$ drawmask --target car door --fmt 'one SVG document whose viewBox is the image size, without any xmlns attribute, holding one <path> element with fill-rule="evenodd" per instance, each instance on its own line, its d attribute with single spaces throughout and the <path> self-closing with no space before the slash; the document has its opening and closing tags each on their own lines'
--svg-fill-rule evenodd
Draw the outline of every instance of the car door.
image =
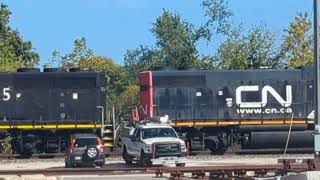
<svg viewBox="0 0 320 180">
<path fill-rule="evenodd" d="M 126 147 L 128 153 L 132 155 L 134 154 L 134 149 L 133 138 L 131 137 L 134 137 L 137 131 L 137 129 L 135 129 L 133 133 L 133 135 L 129 135 L 128 137 L 124 138 L 124 144 Z"/>
<path fill-rule="evenodd" d="M 140 145 L 139 145 L 141 142 L 141 129 L 139 129 L 141 128 L 137 129 L 134 135 L 135 136 L 134 141 L 132 141 L 133 152 L 135 156 L 139 156 L 140 154 L 141 149 L 140 151 Z"/>
</svg>

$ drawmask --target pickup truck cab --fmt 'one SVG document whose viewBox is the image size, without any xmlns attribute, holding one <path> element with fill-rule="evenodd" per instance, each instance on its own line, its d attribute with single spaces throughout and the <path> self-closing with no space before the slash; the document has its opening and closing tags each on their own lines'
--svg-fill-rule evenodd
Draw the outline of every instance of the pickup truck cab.
<svg viewBox="0 0 320 180">
<path fill-rule="evenodd" d="M 135 160 L 142 166 L 150 166 L 153 164 L 175 163 L 175 164 L 180 166 L 185 164 L 186 159 L 185 157 L 187 150 L 185 143 L 182 139 L 179 138 L 175 130 L 171 126 L 164 124 L 154 124 L 150 124 L 138 125 L 134 128 L 132 127 L 126 128 L 122 137 L 122 154 L 123 158 L 127 164 L 131 164 Z"/>
</svg>

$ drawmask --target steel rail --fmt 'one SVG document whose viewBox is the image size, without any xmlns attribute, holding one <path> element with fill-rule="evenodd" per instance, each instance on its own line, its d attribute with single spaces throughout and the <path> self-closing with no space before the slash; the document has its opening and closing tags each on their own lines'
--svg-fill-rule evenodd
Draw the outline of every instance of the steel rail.
<svg viewBox="0 0 320 180">
<path fill-rule="evenodd" d="M 41 169 L 19 170 L 0 170 L 0 175 L 31 175 L 42 174 L 47 176 L 68 175 L 96 175 L 119 174 L 123 174 L 146 173 L 158 175 L 168 174 L 179 179 L 185 173 L 190 173 L 198 175 L 204 177 L 208 174 L 213 177 L 213 176 L 217 177 L 223 175 L 223 176 L 227 175 L 230 177 L 241 177 L 246 176 L 246 172 L 254 172 L 256 177 L 268 176 L 267 173 L 274 173 L 274 175 L 284 175 L 290 172 L 300 173 L 301 172 L 315 170 L 320 166 L 320 162 L 314 163 L 310 165 L 310 162 L 297 164 L 295 163 L 292 164 L 288 161 L 284 160 L 282 164 L 263 165 L 251 164 L 233 164 L 210 166 L 171 167 L 108 167 L 106 166 L 102 168 L 55 168 Z"/>
</svg>

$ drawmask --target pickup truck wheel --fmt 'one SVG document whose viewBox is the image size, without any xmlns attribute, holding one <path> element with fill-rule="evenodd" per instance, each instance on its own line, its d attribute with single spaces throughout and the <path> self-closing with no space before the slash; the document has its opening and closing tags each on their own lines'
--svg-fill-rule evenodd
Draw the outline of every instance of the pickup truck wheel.
<svg viewBox="0 0 320 180">
<path fill-rule="evenodd" d="M 132 159 L 128 153 L 126 147 L 124 147 L 123 151 L 122 156 L 125 161 L 126 164 L 131 165 L 132 163 Z"/>
<path fill-rule="evenodd" d="M 141 152 L 139 162 L 140 166 L 147 167 L 152 165 L 151 158 L 146 155 L 142 150 Z"/>
</svg>

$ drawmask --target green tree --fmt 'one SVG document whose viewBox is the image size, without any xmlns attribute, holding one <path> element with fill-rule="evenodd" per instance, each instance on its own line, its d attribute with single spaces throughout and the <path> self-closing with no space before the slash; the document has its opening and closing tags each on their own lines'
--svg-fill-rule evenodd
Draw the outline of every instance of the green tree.
<svg viewBox="0 0 320 180">
<path fill-rule="evenodd" d="M 80 67 L 80 61 L 86 61 L 90 62 L 90 60 L 94 55 L 93 51 L 91 49 L 87 48 L 87 43 L 85 38 L 83 37 L 79 38 L 74 41 L 74 46 L 73 51 L 69 54 L 61 55 L 61 53 L 55 50 L 52 54 L 52 58 L 49 62 L 44 65 L 46 67 L 50 67 L 50 66 L 66 68 L 75 67 Z"/>
<path fill-rule="evenodd" d="M 10 28 L 9 23 L 11 12 L 7 6 L 1 3 L 0 8 L 0 72 L 11 72 L 15 70 L 20 67 L 34 67 L 38 63 L 39 59 L 39 55 L 33 51 L 32 44 L 30 41 L 24 41 L 19 32 Z"/>
<path fill-rule="evenodd" d="M 74 40 L 74 48 L 70 54 L 61 55 L 61 53 L 55 50 L 52 54 L 52 59 L 44 66 L 49 67 L 57 67 L 66 68 L 78 67 L 82 69 L 87 69 L 103 73 L 105 74 L 107 81 L 107 108 L 110 109 L 115 106 L 116 110 L 116 116 L 118 120 L 125 117 L 129 116 L 128 106 L 133 106 L 131 99 L 138 99 L 138 91 L 133 91 L 130 82 L 130 78 L 132 75 L 126 71 L 126 68 L 122 67 L 115 63 L 111 58 L 100 56 L 94 55 L 93 51 L 87 47 L 86 39 L 83 37 Z M 139 104 L 135 104 L 136 106 Z"/>
<path fill-rule="evenodd" d="M 131 85 L 129 77 L 131 76 L 127 73 L 126 69 L 114 63 L 112 59 L 110 58 L 99 56 L 93 56 L 86 59 L 82 57 L 79 63 L 80 68 L 93 70 L 99 72 L 104 73 L 107 79 L 107 108 L 110 109 L 115 106 L 116 112 L 116 119 L 120 121 L 121 120 L 129 117 L 130 115 L 129 107 L 136 106 L 138 105 L 138 89 L 133 85 Z"/>
<path fill-rule="evenodd" d="M 52 52 L 52 59 L 44 67 L 52 67 L 50 66 L 57 67 L 68 68 L 77 67 L 83 69 L 93 70 L 99 72 L 101 72 L 105 74 L 108 80 L 108 89 L 112 90 L 115 89 L 120 92 L 125 91 L 127 84 L 124 84 L 126 81 L 124 68 L 114 63 L 114 62 L 111 58 L 100 56 L 94 55 L 94 51 L 87 47 L 87 43 L 85 38 L 81 37 L 74 41 L 74 47 L 71 53 L 63 55 L 57 51 Z M 123 81 L 123 83 L 119 82 L 119 81 Z"/>
<path fill-rule="evenodd" d="M 217 52 L 216 59 L 220 62 L 218 66 L 222 69 L 246 69 L 248 68 L 247 63 L 248 53 L 246 47 L 246 42 L 245 37 L 241 34 L 243 30 L 242 27 L 238 27 L 240 28 L 233 29 L 229 34 L 226 40 L 222 43 L 218 49 L 218 54 Z"/>
<path fill-rule="evenodd" d="M 212 35 L 221 33 L 224 34 L 228 34 L 232 24 L 231 25 L 230 19 L 233 15 L 233 13 L 230 8 L 229 4 L 229 0 L 203 0 L 201 5 L 204 9 L 205 13 L 205 17 L 207 17 L 207 22 L 200 28 L 199 29 L 200 32 L 205 32 L 204 35 L 209 40 L 210 40 Z"/>
<path fill-rule="evenodd" d="M 313 61 L 313 39 L 311 30 L 312 26 L 312 24 L 310 18 L 309 18 L 307 13 L 298 13 L 293 22 L 290 23 L 289 27 L 285 30 L 284 41 L 282 46 L 285 53 L 285 55 L 289 62 L 289 67 L 298 68 L 308 64 L 311 64 Z"/>
<path fill-rule="evenodd" d="M 135 85 L 129 85 L 126 89 L 126 90 L 121 93 L 121 96 L 119 96 L 119 100 L 117 102 L 118 111 L 117 114 L 117 119 L 130 119 L 131 117 L 131 109 L 138 106 L 136 105 L 139 105 L 139 93 L 140 89 L 139 86 Z"/>
<path fill-rule="evenodd" d="M 156 39 L 156 44 L 150 47 L 146 46 L 141 46 L 138 48 L 132 50 L 128 50 L 125 56 L 125 66 L 130 73 L 136 75 L 141 71 L 151 69 L 168 67 L 167 68 L 183 69 L 196 67 L 204 69 L 213 69 L 216 65 L 216 60 L 212 57 L 204 55 L 200 56 L 197 49 L 197 43 L 201 40 L 205 40 L 210 41 L 212 36 L 216 34 L 223 33 L 223 34 L 227 33 L 231 25 L 230 20 L 232 13 L 230 9 L 229 10 L 228 0 L 203 0 L 201 5 L 204 9 L 204 14 L 207 19 L 205 23 L 197 27 L 183 19 L 180 14 L 171 12 L 165 9 L 162 14 L 156 20 L 151 29 L 152 32 Z M 137 78 L 132 78 L 133 83 L 137 81 Z"/>
<path fill-rule="evenodd" d="M 125 66 L 131 70 L 128 71 L 136 73 L 142 70 L 151 69 L 159 67 L 171 67 L 179 69 L 183 69 L 197 64 L 197 53 L 195 36 L 195 30 L 192 25 L 188 23 L 182 19 L 180 14 L 174 13 L 164 10 L 163 14 L 157 18 L 151 29 L 151 31 L 156 38 L 156 43 L 155 48 L 150 48 L 146 46 L 141 46 L 136 49 L 127 51 L 125 58 Z"/>
<path fill-rule="evenodd" d="M 155 23 L 153 25 L 152 31 L 157 40 L 156 45 L 159 48 L 160 56 L 163 61 L 163 66 L 171 66 L 179 69 L 183 69 L 190 66 L 197 64 L 197 51 L 195 43 L 193 39 L 192 40 L 193 35 L 193 31 L 192 26 L 181 18 L 180 14 L 174 14 L 170 12 L 165 10 L 161 16 L 157 18 Z"/>
<path fill-rule="evenodd" d="M 217 53 L 216 58 L 220 63 L 220 68 L 225 69 L 258 69 L 263 67 L 274 68 L 281 66 L 281 63 L 283 59 L 283 53 L 280 48 L 276 46 L 276 37 L 274 33 L 265 25 L 260 25 L 256 26 L 253 26 L 249 31 L 245 32 L 241 26 L 233 29 L 229 34 L 226 39 L 220 46 Z"/>
<path fill-rule="evenodd" d="M 124 67 L 129 75 L 127 77 L 131 84 L 132 83 L 137 83 L 137 81 L 138 73 L 145 70 L 149 70 L 154 69 L 158 67 L 162 67 L 164 66 L 163 59 L 159 57 L 162 55 L 160 54 L 159 50 L 150 48 L 145 46 L 139 46 L 141 47 L 132 50 L 128 50 L 125 55 L 124 60 Z"/>
</svg>

